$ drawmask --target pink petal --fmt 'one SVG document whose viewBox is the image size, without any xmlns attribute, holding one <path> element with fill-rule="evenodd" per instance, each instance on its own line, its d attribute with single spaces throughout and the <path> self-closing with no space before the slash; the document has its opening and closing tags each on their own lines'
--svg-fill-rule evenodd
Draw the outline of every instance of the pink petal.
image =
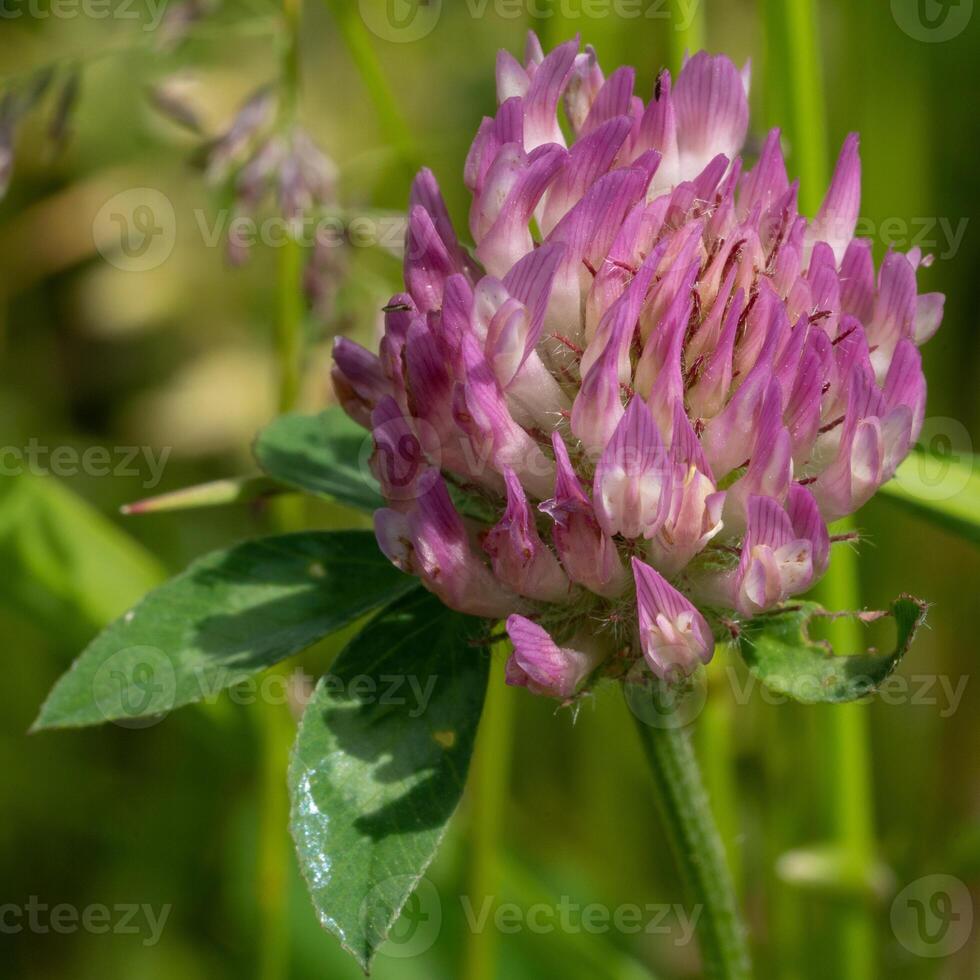
<svg viewBox="0 0 980 980">
<path fill-rule="evenodd" d="M 507 631 L 515 649 L 507 665 L 506 682 L 514 686 L 525 686 L 535 694 L 564 699 L 572 697 L 580 685 L 597 667 L 602 657 L 593 650 L 588 651 L 558 646 L 545 629 L 519 614 L 507 618 Z"/>
<path fill-rule="evenodd" d="M 678 674 L 685 676 L 693 672 L 700 663 L 708 663 L 715 647 L 713 637 L 704 617 L 685 596 L 674 588 L 655 570 L 638 559 L 632 558 L 632 569 L 636 585 L 638 614 L 643 655 L 650 669 L 661 679 L 676 680 Z"/>
<path fill-rule="evenodd" d="M 670 469 L 664 445 L 648 408 L 639 396 L 634 396 L 601 456 L 595 473 L 593 494 L 597 520 L 608 535 L 620 533 L 627 538 L 652 537 L 663 523 L 670 501 Z"/>
<path fill-rule="evenodd" d="M 682 175 L 689 178 L 699 173 L 710 160 L 720 152 L 732 160 L 741 149 L 748 126 L 748 105 L 743 79 L 735 65 L 725 56 L 712 56 L 702 51 L 689 58 L 679 75 L 673 95 L 677 116 Z"/>
</svg>

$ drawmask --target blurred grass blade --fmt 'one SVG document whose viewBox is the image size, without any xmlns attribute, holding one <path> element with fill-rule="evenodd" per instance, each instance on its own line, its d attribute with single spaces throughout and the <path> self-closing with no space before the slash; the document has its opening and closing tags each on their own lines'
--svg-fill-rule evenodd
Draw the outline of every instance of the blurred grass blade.
<svg viewBox="0 0 980 980">
<path fill-rule="evenodd" d="M 323 0 L 332 15 L 375 108 L 386 142 L 395 147 L 402 165 L 409 176 L 413 176 L 420 164 L 413 135 L 394 93 L 385 76 L 382 66 L 374 48 L 374 43 L 363 19 L 362 5 L 345 0 Z"/>
<path fill-rule="evenodd" d="M 542 953 L 543 966 L 548 966 L 549 972 L 557 973 L 560 968 L 562 976 L 569 976 L 574 965 L 578 967 L 575 975 L 587 976 L 594 980 L 657 980 L 656 976 L 639 962 L 605 938 L 605 934 L 585 928 L 564 930 L 561 944 L 532 944 Z M 503 894 L 524 909 L 555 907 L 559 904 L 552 889 L 542 881 L 517 856 L 505 854 L 502 858 Z"/>
<path fill-rule="evenodd" d="M 0 584 L 0 600 L 48 628 L 72 630 L 67 639 L 77 642 L 93 628 L 109 622 L 165 577 L 164 567 L 137 542 L 56 479 L 24 474 L 0 480 L 0 563 L 4 569 Z"/>
<path fill-rule="evenodd" d="M 706 31 L 705 0 L 697 0 L 693 3 L 686 3 L 679 0 L 670 0 L 668 24 L 671 68 L 675 74 L 680 71 L 685 56 L 692 55 L 706 47 Z"/>
<path fill-rule="evenodd" d="M 883 495 L 920 516 L 980 546 L 980 476 L 974 455 L 965 453 L 957 455 L 942 456 L 914 450 L 899 467 L 895 477 L 880 489 Z"/>
<path fill-rule="evenodd" d="M 799 200 L 801 213 L 815 215 L 828 183 L 828 143 L 817 5 L 811 0 L 763 0 L 766 77 L 762 83 L 767 96 L 770 125 L 781 125 L 789 143 L 791 168 L 800 179 Z M 853 868 L 861 869 L 874 858 L 874 819 L 870 788 L 872 781 L 869 732 L 862 704 L 827 705 L 814 719 L 816 763 L 822 778 L 820 822 L 827 837 L 848 856 Z M 813 969 L 811 954 L 820 954 L 822 970 L 842 980 L 869 980 L 876 975 L 876 944 L 874 923 L 868 905 L 861 901 L 829 903 L 826 928 L 806 928 L 809 952 L 804 957 L 805 968 Z M 839 549 L 816 594 L 828 608 L 840 610 L 861 608 L 856 554 L 851 549 Z M 831 641 L 839 649 L 857 649 L 861 643 L 860 628 L 852 617 L 834 620 L 829 630 Z M 795 902 L 790 917 L 792 930 L 803 919 L 802 910 Z M 853 530 L 853 519 L 845 519 L 834 530 L 845 534 Z M 783 965 L 780 975 L 791 976 L 791 968 Z"/>
<path fill-rule="evenodd" d="M 239 503 L 249 503 L 288 491 L 281 483 L 264 476 L 248 476 L 213 481 L 162 494 L 122 506 L 120 510 L 123 515 L 134 515 L 183 510 Z"/>
<path fill-rule="evenodd" d="M 761 0 L 764 11 L 766 77 L 762 86 L 768 102 L 768 125 L 780 125 L 789 145 L 789 163 L 800 180 L 799 197 L 801 213 L 814 215 L 819 206 L 828 183 L 828 163 L 826 122 L 823 107 L 823 79 L 815 8 L 812 0 Z"/>
</svg>

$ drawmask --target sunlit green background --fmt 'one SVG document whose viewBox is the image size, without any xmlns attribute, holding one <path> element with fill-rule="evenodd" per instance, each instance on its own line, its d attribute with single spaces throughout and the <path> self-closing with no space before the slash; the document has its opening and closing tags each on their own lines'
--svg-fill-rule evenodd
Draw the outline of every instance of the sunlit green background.
<svg viewBox="0 0 980 980">
<path fill-rule="evenodd" d="M 275 412 L 275 249 L 258 247 L 245 269 L 232 269 L 202 233 L 227 203 L 191 165 L 196 143 L 148 107 L 145 88 L 178 70 L 195 73 L 195 95 L 210 126 L 217 130 L 256 85 L 276 77 L 278 12 L 272 3 L 230 1 L 176 54 L 157 53 L 147 44 L 145 3 L 131 6 L 139 19 L 51 16 L 47 5 L 20 8 L 24 16 L 0 19 L 0 81 L 55 61 L 84 63 L 83 84 L 66 152 L 52 159 L 44 150 L 44 121 L 34 120 L 20 134 L 13 185 L 0 210 L 0 446 L 147 446 L 171 450 L 158 492 L 250 470 L 250 437 Z M 161 577 L 212 547 L 271 529 L 269 513 L 242 507 L 122 519 L 119 505 L 147 495 L 145 465 L 137 476 L 0 476 L 0 627 L 4 648 L 0 701 L 0 903 L 172 905 L 160 943 L 146 947 L 146 935 L 0 933 L 0 972 L 11 977 L 238 978 L 257 974 L 261 886 L 256 877 L 260 765 L 255 710 L 222 697 L 214 706 L 189 708 L 144 731 L 119 728 L 24 736 L 46 691 L 87 639 Z M 887 0 L 820 3 L 822 71 L 812 82 L 824 99 L 830 146 L 859 129 L 864 169 L 863 212 L 879 252 L 920 242 L 937 257 L 919 282 L 948 295 L 944 327 L 924 351 L 932 429 L 965 450 L 980 421 L 980 238 L 977 233 L 977 99 L 980 92 L 980 13 L 953 39 L 935 44 L 902 28 Z M 406 43 L 366 31 L 352 4 L 347 38 L 321 0 L 305 0 L 302 118 L 340 167 L 339 199 L 354 215 L 404 208 L 412 166 L 424 162 L 434 169 L 461 229 L 468 205 L 460 174 L 470 137 L 494 104 L 493 63 L 499 46 L 519 54 L 531 19 L 551 44 L 577 32 L 594 44 L 605 67 L 635 63 L 641 94 L 674 56 L 668 3 L 640 3 L 652 17 L 626 18 L 617 4 L 538 3 L 535 19 L 520 4 L 432 3 L 417 16 L 436 18 L 427 36 Z M 877 609 L 905 590 L 934 602 L 926 629 L 901 669 L 916 703 L 869 705 L 880 869 L 874 906 L 879 977 L 976 978 L 980 961 L 976 939 L 946 958 L 917 957 L 889 921 L 893 897 L 922 876 L 947 873 L 977 890 L 980 879 L 980 692 L 975 673 L 980 562 L 975 548 L 878 499 L 860 512 L 862 600 Z M 514 715 L 512 775 L 495 903 L 603 905 L 683 903 L 628 711 L 611 689 L 573 715 L 518 690 L 504 696 Z M 834 977 L 822 958 L 832 897 L 785 875 L 801 868 L 784 853 L 819 844 L 824 772 L 815 709 L 767 706 L 756 692 L 737 705 L 722 662 L 697 729 L 706 767 L 730 776 L 735 799 L 718 801 L 762 977 Z M 521 929 L 498 936 L 500 977 L 697 977 L 697 956 L 672 915 L 658 934 Z M 421 914 L 443 916 L 417 956 L 381 956 L 375 973 L 383 978 L 458 978 L 469 932 L 464 914 L 472 807 L 465 802 L 436 864 Z M 310 318 L 304 408 L 329 403 L 329 337 L 342 330 L 370 344 L 380 306 L 399 284 L 399 263 L 380 249 L 348 250 L 348 276 L 329 320 Z M 121 271 L 104 260 L 93 246 L 93 217 L 113 194 L 139 186 L 157 189 L 173 202 L 178 240 L 168 260 L 148 272 Z M 752 140 L 791 109 L 760 3 L 704 0 L 708 46 L 754 66 Z M 288 977 L 354 978 L 360 971 L 318 925 L 290 860 Z M 380 111 L 351 52 L 376 59 L 408 133 Z M 312 673 L 323 670 L 342 642 L 336 638 L 296 660 Z M 317 504 L 306 513 L 311 524 L 338 527 L 360 518 Z M 965 690 L 955 712 L 940 687 L 913 680 L 938 673 Z M 373 24 L 383 23 L 385 4 L 361 0 Z"/>
</svg>

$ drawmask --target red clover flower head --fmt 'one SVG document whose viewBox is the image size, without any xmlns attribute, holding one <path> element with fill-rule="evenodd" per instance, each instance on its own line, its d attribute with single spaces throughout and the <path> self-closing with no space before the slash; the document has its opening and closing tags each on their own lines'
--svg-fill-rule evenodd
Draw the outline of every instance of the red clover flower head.
<svg viewBox="0 0 980 980">
<path fill-rule="evenodd" d="M 378 356 L 341 337 L 335 347 L 334 385 L 347 412 L 375 434 L 373 465 L 388 505 L 374 516 L 383 552 L 455 610 L 505 620 L 515 648 L 506 679 L 542 694 L 569 699 L 596 677 L 646 669 L 665 680 L 687 674 L 710 658 L 721 618 L 756 615 L 811 587 L 829 565 L 828 523 L 859 509 L 894 473 L 922 426 L 926 390 L 918 348 L 940 325 L 944 297 L 916 292 L 920 252 L 889 252 L 876 275 L 870 241 L 854 237 L 860 199 L 858 139 L 847 137 L 822 206 L 811 221 L 797 211 L 797 184 L 788 180 L 777 129 L 770 132 L 751 171 L 739 157 L 748 126 L 747 75 L 724 56 L 693 55 L 675 80 L 662 71 L 649 103 L 634 95 L 633 68 L 602 75 L 593 51 L 572 40 L 545 55 L 532 34 L 523 65 L 503 51 L 497 60 L 498 109 L 480 125 L 465 165 L 472 254 L 460 244 L 432 173 L 423 169 L 412 186 L 404 268 L 405 290 L 390 300 Z"/>
</svg>

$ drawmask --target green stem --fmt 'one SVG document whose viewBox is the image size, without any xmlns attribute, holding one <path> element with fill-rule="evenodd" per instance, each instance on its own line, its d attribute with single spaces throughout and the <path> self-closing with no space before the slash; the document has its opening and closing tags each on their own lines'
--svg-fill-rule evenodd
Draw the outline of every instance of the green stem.
<svg viewBox="0 0 980 980">
<path fill-rule="evenodd" d="M 279 368 L 279 412 L 288 412 L 294 408 L 299 397 L 302 375 L 303 344 L 302 250 L 298 242 L 288 235 L 279 251 L 279 304 L 277 324 L 277 357 Z"/>
<path fill-rule="evenodd" d="M 258 860 L 261 925 L 258 976 L 261 980 L 285 980 L 289 971 L 289 920 L 287 871 L 291 859 L 288 833 L 289 803 L 285 774 L 295 727 L 286 707 L 262 702 L 257 713 L 258 733 L 261 745 L 262 771 Z M 279 368 L 279 408 L 283 413 L 295 407 L 301 387 L 303 349 L 302 251 L 299 243 L 288 234 L 278 255 L 277 361 Z M 281 124 L 291 127 L 297 115 L 300 87 L 301 0 L 283 0 L 282 12 L 285 29 L 280 78 Z M 296 502 L 280 501 L 273 513 L 277 524 L 284 530 L 292 529 L 297 524 Z"/>
<path fill-rule="evenodd" d="M 302 249 L 291 234 L 287 234 L 279 253 L 278 288 L 277 347 L 279 370 L 279 412 L 286 412 L 295 408 L 301 386 L 303 343 Z M 291 128 L 297 117 L 301 80 L 300 57 L 301 17 L 301 0 L 283 0 L 283 16 L 286 27 L 281 66 L 280 87 L 280 123 Z"/>
<path fill-rule="evenodd" d="M 503 669 L 509 646 L 505 643 L 496 645 L 486 700 L 480 724 L 476 763 L 470 779 L 471 834 L 472 856 L 469 885 L 470 897 L 476 907 L 480 907 L 487 896 L 498 896 L 501 882 L 500 842 L 509 777 L 512 740 L 512 691 L 504 684 Z M 472 931 L 467 935 L 462 975 L 463 980 L 492 980 L 496 973 L 497 931 L 491 927 Z"/>
<path fill-rule="evenodd" d="M 663 723 L 668 717 L 672 702 L 658 683 L 649 689 L 656 704 L 655 715 L 662 723 L 651 726 L 634 711 L 634 717 L 653 774 L 664 827 L 696 908 L 699 912 L 698 929 L 704 976 L 724 980 L 743 980 L 752 974 L 745 932 L 739 918 L 733 882 L 726 862 L 724 846 L 714 822 L 693 749 L 687 732 L 680 726 L 666 727 Z"/>
<path fill-rule="evenodd" d="M 413 176 L 419 165 L 419 158 L 413 135 L 394 94 L 386 78 L 367 29 L 358 9 L 358 4 L 347 0 L 323 0 L 333 17 L 373 104 L 383 131 L 386 143 L 394 147 L 401 163 L 409 176 Z"/>
<path fill-rule="evenodd" d="M 706 46 L 706 27 L 705 0 L 697 0 L 693 3 L 683 3 L 678 0 L 672 0 L 670 9 L 669 30 L 669 48 L 671 67 L 675 73 L 680 70 L 686 53 L 692 55 Z"/>
<path fill-rule="evenodd" d="M 870 881 L 875 855 L 872 789 L 873 781 L 869 731 L 866 707 L 860 704 L 828 706 L 819 717 L 825 776 L 823 797 L 826 802 L 826 825 L 834 845 L 842 857 L 842 878 L 846 881 Z M 851 892 L 829 899 L 835 936 L 836 976 L 843 980 L 868 980 L 876 976 L 874 922 L 869 895 Z M 857 609 L 861 605 L 856 554 L 848 545 L 836 547 L 830 570 L 817 592 L 824 605 L 833 610 Z M 830 640 L 835 650 L 846 653 L 863 649 L 861 627 L 853 617 L 843 617 L 830 623 Z M 833 533 L 846 533 L 855 527 L 850 519 L 834 525 Z"/>
<path fill-rule="evenodd" d="M 733 701 L 726 674 L 731 658 L 731 650 L 727 644 L 719 644 L 712 661 L 707 668 L 707 697 L 698 721 L 696 741 L 706 789 L 725 848 L 728 865 L 737 894 L 741 892 L 741 851 L 737 842 L 739 835 L 738 797 L 735 777 Z"/>
</svg>

